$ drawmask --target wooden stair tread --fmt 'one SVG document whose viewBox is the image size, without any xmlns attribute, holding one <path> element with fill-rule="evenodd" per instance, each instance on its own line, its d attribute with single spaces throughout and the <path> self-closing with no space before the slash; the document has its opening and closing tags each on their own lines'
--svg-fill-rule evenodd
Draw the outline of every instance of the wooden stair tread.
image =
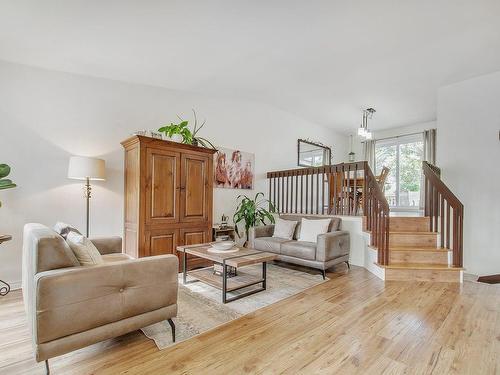
<svg viewBox="0 0 500 375">
<path fill-rule="evenodd" d="M 393 263 L 388 265 L 384 265 L 376 264 L 380 267 L 388 269 L 407 269 L 430 270 L 453 271 L 459 271 L 465 269 L 462 267 L 457 267 L 439 264 L 427 263 Z"/>
<path fill-rule="evenodd" d="M 439 234 L 438 232 L 422 231 L 389 231 L 390 234 L 407 235 L 435 235 Z"/>
<path fill-rule="evenodd" d="M 431 246 L 427 247 L 421 246 L 396 246 L 394 247 L 390 246 L 389 248 L 389 252 L 396 251 L 412 251 L 419 252 L 417 251 L 426 252 L 441 252 L 446 253 L 452 251 L 452 250 L 447 248 L 441 247 L 437 247 Z M 368 244 L 368 248 L 370 248 L 374 250 L 378 250 L 378 248 L 374 246 Z"/>
<path fill-rule="evenodd" d="M 451 250 L 447 248 L 437 247 L 439 248 L 431 247 L 390 247 L 389 250 L 390 252 L 394 251 L 396 252 L 401 251 L 405 251 L 426 252 L 440 252 L 446 253 L 451 251 Z"/>
</svg>

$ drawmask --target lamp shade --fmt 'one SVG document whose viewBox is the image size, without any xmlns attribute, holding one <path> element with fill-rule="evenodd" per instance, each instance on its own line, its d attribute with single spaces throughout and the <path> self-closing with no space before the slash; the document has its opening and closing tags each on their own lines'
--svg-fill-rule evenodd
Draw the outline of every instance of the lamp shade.
<svg viewBox="0 0 500 375">
<path fill-rule="evenodd" d="M 68 174 L 68 178 L 73 179 L 84 180 L 88 179 L 93 180 L 105 180 L 105 161 L 102 159 L 86 157 L 76 156 L 72 156 L 69 161 Z"/>
</svg>

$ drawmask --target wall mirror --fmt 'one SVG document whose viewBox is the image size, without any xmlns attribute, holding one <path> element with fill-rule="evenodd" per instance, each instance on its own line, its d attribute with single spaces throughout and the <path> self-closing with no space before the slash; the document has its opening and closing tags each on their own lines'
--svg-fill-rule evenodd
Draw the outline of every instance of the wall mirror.
<svg viewBox="0 0 500 375">
<path fill-rule="evenodd" d="M 318 167 L 326 165 L 330 165 L 331 155 L 331 151 L 330 147 L 325 146 L 319 143 L 312 142 L 307 140 L 299 139 L 297 147 L 298 151 L 298 165 L 305 167 Z"/>
</svg>

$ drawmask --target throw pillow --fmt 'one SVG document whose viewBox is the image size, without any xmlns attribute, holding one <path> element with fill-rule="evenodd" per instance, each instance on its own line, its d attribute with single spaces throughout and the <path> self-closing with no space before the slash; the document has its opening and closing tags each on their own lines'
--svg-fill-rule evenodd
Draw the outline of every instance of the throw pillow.
<svg viewBox="0 0 500 375">
<path fill-rule="evenodd" d="M 292 240 L 293 236 L 297 223 L 296 221 L 286 220 L 278 218 L 277 219 L 276 217 L 275 222 L 274 232 L 272 237 L 282 238 Z"/>
<path fill-rule="evenodd" d="M 74 254 L 77 259 L 82 266 L 90 266 L 104 263 L 101 255 L 93 243 L 89 239 L 84 236 L 73 231 L 70 231 L 67 236 L 66 240 Z"/>
<path fill-rule="evenodd" d="M 81 233 L 73 226 L 69 224 L 62 222 L 58 222 L 54 225 L 53 230 L 66 240 L 68 238 L 67 237 L 70 232 L 74 232 L 77 234 L 81 235 Z"/>
<path fill-rule="evenodd" d="M 317 236 L 328 232 L 328 229 L 332 219 L 308 219 L 302 218 L 301 223 L 301 228 L 299 241 L 317 242 Z"/>
</svg>

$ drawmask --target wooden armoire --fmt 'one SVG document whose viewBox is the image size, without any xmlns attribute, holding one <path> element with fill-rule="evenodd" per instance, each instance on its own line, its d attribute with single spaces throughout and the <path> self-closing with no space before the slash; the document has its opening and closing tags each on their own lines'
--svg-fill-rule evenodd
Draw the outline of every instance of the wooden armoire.
<svg viewBox="0 0 500 375">
<path fill-rule="evenodd" d="M 141 257 L 165 254 L 177 254 L 176 246 L 211 242 L 213 193 L 213 155 L 215 150 L 140 136 L 134 136 L 122 142 L 125 152 L 125 176 L 124 239 L 124 251 L 134 257 Z M 205 266 L 207 262 L 202 259 L 193 259 L 189 261 L 190 268 Z M 178 264 L 182 267 L 182 258 Z"/>
</svg>

